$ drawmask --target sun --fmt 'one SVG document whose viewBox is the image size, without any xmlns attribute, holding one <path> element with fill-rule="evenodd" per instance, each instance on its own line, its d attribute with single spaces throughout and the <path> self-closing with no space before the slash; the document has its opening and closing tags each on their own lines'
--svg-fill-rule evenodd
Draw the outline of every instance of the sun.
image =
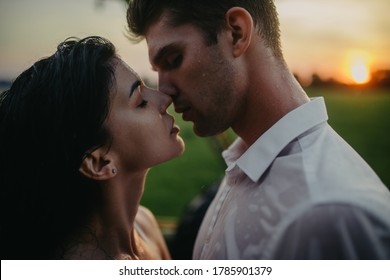
<svg viewBox="0 0 390 280">
<path fill-rule="evenodd" d="M 368 82 L 370 78 L 369 68 L 367 62 L 363 60 L 365 59 L 359 58 L 357 58 L 351 63 L 350 68 L 350 74 L 355 83 L 359 84 L 363 84 Z"/>
</svg>

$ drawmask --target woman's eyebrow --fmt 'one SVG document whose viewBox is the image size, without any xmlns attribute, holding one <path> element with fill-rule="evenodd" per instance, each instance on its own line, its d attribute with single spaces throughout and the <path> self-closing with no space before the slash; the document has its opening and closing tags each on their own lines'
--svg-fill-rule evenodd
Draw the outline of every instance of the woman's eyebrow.
<svg viewBox="0 0 390 280">
<path fill-rule="evenodd" d="M 133 94 L 135 89 L 139 87 L 141 85 L 141 81 L 140 80 L 136 80 L 131 86 L 129 95 L 129 99 Z"/>
</svg>

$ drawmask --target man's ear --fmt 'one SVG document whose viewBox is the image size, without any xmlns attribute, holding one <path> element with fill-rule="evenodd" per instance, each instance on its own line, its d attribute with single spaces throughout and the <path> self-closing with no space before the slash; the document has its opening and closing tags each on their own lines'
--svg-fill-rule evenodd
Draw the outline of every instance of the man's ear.
<svg viewBox="0 0 390 280">
<path fill-rule="evenodd" d="M 242 8 L 238 7 L 233 7 L 226 12 L 226 20 L 227 26 L 230 31 L 232 36 L 233 54 L 235 57 L 239 57 L 246 51 L 250 44 L 252 38 L 253 26 L 253 21 L 252 17 L 248 11 Z"/>
<path fill-rule="evenodd" d="M 111 156 L 107 152 L 107 147 L 100 147 L 89 154 L 85 157 L 80 166 L 79 171 L 85 176 L 91 179 L 96 180 L 107 180 L 117 175 L 117 170 L 115 166 L 114 161 Z"/>
</svg>

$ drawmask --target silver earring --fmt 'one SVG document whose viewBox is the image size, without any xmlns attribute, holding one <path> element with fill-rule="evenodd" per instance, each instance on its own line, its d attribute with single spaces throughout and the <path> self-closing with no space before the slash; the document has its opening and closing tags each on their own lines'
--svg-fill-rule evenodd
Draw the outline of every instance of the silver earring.
<svg viewBox="0 0 390 280">
<path fill-rule="evenodd" d="M 117 169 L 115 168 L 113 168 L 112 171 L 113 174 L 116 174 L 117 173 Z"/>
</svg>

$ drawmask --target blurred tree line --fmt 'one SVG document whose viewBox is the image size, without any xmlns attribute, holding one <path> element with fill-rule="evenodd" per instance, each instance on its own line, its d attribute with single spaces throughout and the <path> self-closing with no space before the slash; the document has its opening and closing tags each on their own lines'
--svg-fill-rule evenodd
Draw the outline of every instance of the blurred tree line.
<svg viewBox="0 0 390 280">
<path fill-rule="evenodd" d="M 354 85 L 346 84 L 340 82 L 334 79 L 322 79 L 317 73 L 313 73 L 309 82 L 305 81 L 300 78 L 298 74 L 294 74 L 295 77 L 300 84 L 304 87 L 324 87 L 322 88 L 329 87 L 358 87 L 373 88 L 390 89 L 390 69 L 384 69 L 382 70 L 378 70 L 370 74 L 371 76 L 370 80 L 366 83 L 358 85 Z"/>
</svg>

